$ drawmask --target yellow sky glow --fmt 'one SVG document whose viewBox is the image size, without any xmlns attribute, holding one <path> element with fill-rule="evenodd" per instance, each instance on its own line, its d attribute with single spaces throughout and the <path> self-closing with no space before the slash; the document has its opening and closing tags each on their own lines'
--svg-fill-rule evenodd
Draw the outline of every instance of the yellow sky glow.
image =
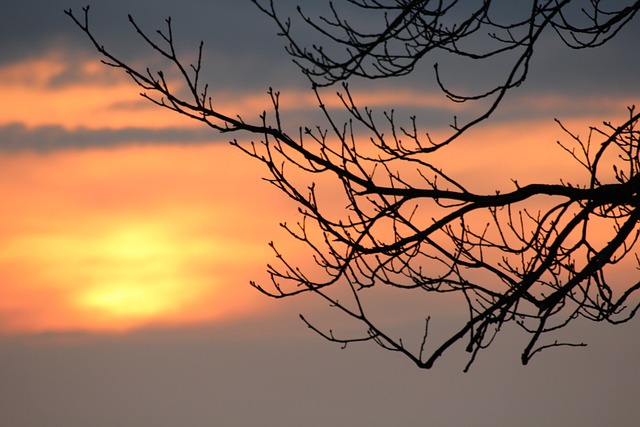
<svg viewBox="0 0 640 427">
<path fill-rule="evenodd" d="M 5 216 L 0 226 L 0 269 L 3 275 L 3 285 L 0 289 L 0 331 L 40 331 L 66 329 L 122 330 L 153 323 L 183 323 L 241 316 L 250 311 L 259 311 L 258 296 L 248 285 L 248 280 L 263 277 L 262 271 L 270 255 L 267 243 L 272 237 L 278 207 L 268 205 L 269 191 L 256 172 L 245 169 L 246 165 L 219 161 L 226 153 L 228 158 L 243 159 L 225 144 L 184 149 L 170 146 L 63 152 L 42 156 L 32 154 L 0 156 L 0 185 L 0 198 L 5 201 Z M 260 208 L 261 216 L 253 215 Z"/>
</svg>

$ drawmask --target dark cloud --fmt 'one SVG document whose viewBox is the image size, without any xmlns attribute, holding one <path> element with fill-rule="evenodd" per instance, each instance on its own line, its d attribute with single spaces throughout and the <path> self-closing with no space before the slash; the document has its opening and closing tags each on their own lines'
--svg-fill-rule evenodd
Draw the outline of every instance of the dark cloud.
<svg viewBox="0 0 640 427">
<path fill-rule="evenodd" d="M 90 22 L 101 43 L 125 59 L 143 67 L 156 65 L 158 58 L 135 33 L 128 22 L 127 14 L 132 14 L 142 27 L 151 34 L 165 26 L 164 19 L 171 15 L 179 51 L 185 57 L 192 57 L 200 40 L 205 40 L 205 80 L 220 87 L 241 90 L 262 90 L 269 86 L 280 87 L 287 86 L 308 87 L 308 83 L 284 51 L 285 40 L 278 36 L 275 24 L 248 0 L 190 0 L 178 2 L 171 0 L 140 1 L 112 0 L 108 2 L 92 0 L 32 0 L 28 2 L 10 2 L 5 0 L 0 26 L 0 65 L 27 58 L 39 57 L 54 49 L 66 51 L 69 58 L 99 58 L 87 39 L 62 11 L 69 8 L 82 16 L 82 6 L 91 5 Z M 598 49 L 573 51 L 563 45 L 555 34 L 548 34 L 535 53 L 528 81 L 519 90 L 534 92 L 541 90 L 561 91 L 565 93 L 625 93 L 633 86 L 640 71 L 640 58 L 635 53 L 640 35 L 640 27 L 631 22 L 611 42 Z M 453 89 L 459 89 L 464 93 L 473 93 L 502 80 L 506 71 L 500 62 L 491 62 L 484 65 L 477 61 L 470 64 L 444 55 L 430 55 L 411 76 L 393 83 L 428 90 L 436 87 L 433 62 L 440 62 L 444 80 Z M 294 6 L 300 4 L 305 13 L 314 17 L 328 13 L 327 4 L 308 0 L 276 0 L 276 6 L 283 16 L 291 16 L 295 33 L 309 45 L 327 42 L 302 22 Z M 81 77 L 71 67 L 53 83 L 62 84 L 80 81 Z M 348 18 L 363 26 L 368 15 L 361 12 Z"/>
<path fill-rule="evenodd" d="M 224 141 L 218 134 L 209 129 L 204 127 L 192 129 L 188 128 L 155 129 L 141 128 L 105 129 L 90 129 L 82 128 L 74 130 L 69 130 L 57 125 L 43 126 L 28 128 L 22 124 L 14 123 L 0 127 L 0 152 L 11 153 L 30 151 L 44 153 L 56 150 L 71 149 L 79 149 L 137 144 L 183 144 L 208 143 Z"/>
<path fill-rule="evenodd" d="M 216 1 L 194 0 L 179 2 L 168 0 L 140 1 L 133 2 L 120 0 L 106 2 L 91 0 L 36 0 L 27 2 L 12 2 L 4 7 L 0 25 L 0 66 L 23 60 L 41 57 L 54 50 L 64 52 L 69 58 L 90 56 L 98 60 L 99 56 L 85 36 L 63 12 L 70 8 L 79 17 L 83 16 L 82 6 L 90 5 L 90 25 L 99 41 L 112 52 L 128 61 L 145 66 L 157 63 L 157 56 L 139 37 L 128 21 L 127 15 L 131 14 L 145 31 L 154 37 L 156 30 L 166 28 L 165 18 L 171 17 L 178 51 L 185 58 L 193 57 L 201 39 L 205 41 L 205 71 L 207 80 L 229 87 L 251 88 L 263 88 L 285 82 L 291 83 L 297 80 L 300 84 L 308 85 L 284 51 L 284 43 L 277 35 L 277 29 L 272 21 L 249 1 L 220 0 Z"/>
<path fill-rule="evenodd" d="M 179 51 L 184 58 L 192 57 L 200 40 L 205 40 L 203 81 L 209 82 L 214 93 L 218 90 L 235 93 L 266 90 L 270 85 L 285 92 L 291 88 L 307 88 L 309 84 L 284 51 L 285 41 L 277 35 L 277 29 L 273 22 L 248 0 L 189 0 L 178 2 L 171 0 L 138 1 L 112 0 L 108 2 L 92 0 L 34 0 L 27 2 L 9 2 L 5 0 L 0 26 L 0 65 L 45 55 L 53 49 L 60 52 L 68 65 L 47 83 L 51 87 L 85 83 L 107 78 L 105 74 L 89 75 L 80 67 L 86 59 L 98 61 L 99 56 L 84 35 L 62 11 L 69 8 L 81 16 L 84 4 L 91 4 L 90 21 L 101 43 L 139 68 L 161 66 L 159 58 L 135 33 L 128 22 L 127 14 L 131 13 L 143 28 L 151 34 L 165 25 L 164 19 L 171 15 Z M 562 118 L 589 110 L 597 113 L 599 95 L 610 99 L 617 96 L 632 97 L 640 71 L 640 56 L 635 54 L 640 36 L 640 27 L 633 21 L 607 44 L 597 49 L 574 51 L 563 45 L 555 34 L 547 34 L 535 52 L 528 80 L 520 87 L 510 92 L 504 105 L 498 111 L 503 120 L 542 115 Z M 440 62 L 443 80 L 451 88 L 466 94 L 474 94 L 503 80 L 506 72 L 502 62 L 470 63 L 443 54 L 426 57 L 415 72 L 405 78 L 373 82 L 354 79 L 351 87 L 366 90 L 383 87 L 415 89 L 417 95 L 438 90 L 433 69 L 433 62 Z M 62 128 L 28 130 L 12 124 L 1 129 L 3 151 L 25 149 L 48 150 L 56 148 L 119 144 L 132 135 L 144 142 L 156 141 L 165 142 L 191 141 L 202 137 L 178 132 L 172 137 L 165 130 L 161 136 L 149 130 L 95 131 L 66 131 Z M 312 43 L 323 40 L 302 22 L 295 9 L 298 3 L 309 16 L 327 15 L 327 3 L 308 0 L 276 0 L 276 5 L 283 16 L 291 16 L 296 34 Z M 591 99 L 591 104 L 580 103 L 557 111 L 528 110 L 521 100 L 534 95 L 580 96 Z M 451 112 L 391 105 L 387 109 L 396 108 L 397 117 L 408 117 L 415 114 L 428 127 L 448 125 L 452 120 Z M 288 114 L 289 129 L 309 125 L 309 111 Z M 467 104 L 468 109 L 458 117 L 473 114 L 482 106 Z M 365 21 L 364 15 L 357 15 L 357 23 Z"/>
</svg>

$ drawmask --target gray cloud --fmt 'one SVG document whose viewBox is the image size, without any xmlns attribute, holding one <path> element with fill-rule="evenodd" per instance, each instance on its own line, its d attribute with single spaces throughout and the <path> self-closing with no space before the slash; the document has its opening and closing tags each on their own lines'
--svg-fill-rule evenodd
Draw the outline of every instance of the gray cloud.
<svg viewBox="0 0 640 427">
<path fill-rule="evenodd" d="M 179 50 L 185 58 L 191 56 L 201 39 L 205 41 L 204 70 L 202 80 L 210 83 L 213 93 L 219 89 L 234 93 L 266 90 L 269 86 L 283 90 L 308 87 L 308 83 L 284 51 L 284 40 L 277 36 L 276 26 L 248 0 L 190 0 L 179 2 L 170 0 L 138 1 L 114 0 L 107 2 L 92 0 L 33 0 L 28 2 L 6 2 L 0 27 L 0 65 L 44 55 L 53 49 L 61 52 L 68 66 L 47 83 L 52 87 L 79 84 L 106 77 L 85 74 L 80 66 L 87 57 L 98 62 L 99 56 L 82 33 L 62 11 L 70 7 L 80 15 L 85 4 L 91 4 L 91 24 L 100 41 L 112 51 L 142 68 L 159 64 L 158 57 L 134 32 L 126 19 L 130 12 L 150 34 L 162 27 L 167 16 L 171 16 Z M 525 84 L 509 93 L 505 102 L 497 112 L 502 120 L 539 116 L 564 118 L 587 111 L 597 114 L 598 98 L 631 97 L 640 71 L 640 56 L 632 54 L 640 37 L 640 26 L 631 23 L 603 48 L 574 51 L 562 45 L 555 34 L 548 34 L 536 51 L 529 77 Z M 34 150 L 43 151 L 61 148 L 116 145 L 134 141 L 147 143 L 186 142 L 206 140 L 207 128 L 197 132 L 192 130 L 158 131 L 139 129 L 88 131 L 68 131 L 60 127 L 29 129 L 13 124 L 0 129 L 0 151 Z M 374 86 L 415 88 L 416 94 L 437 90 L 432 64 L 440 60 L 444 82 L 470 94 L 500 80 L 499 63 L 485 67 L 462 65 L 455 59 L 437 55 L 426 59 L 415 72 L 405 78 L 380 82 L 354 81 L 352 87 L 367 90 Z M 276 4 L 283 14 L 293 16 L 292 24 L 300 36 L 309 40 L 320 40 L 298 18 L 294 6 L 299 3 L 311 15 L 317 16 L 326 5 L 308 0 L 277 0 Z M 550 95 L 565 97 L 577 96 L 588 97 L 591 101 L 553 111 L 527 109 L 521 100 L 534 95 Z M 399 118 L 417 115 L 421 123 L 429 127 L 445 126 L 453 120 L 450 112 L 391 105 L 386 109 L 395 108 Z M 295 129 L 300 125 L 308 126 L 315 116 L 306 111 L 287 113 L 287 127 Z M 459 117 L 475 113 L 480 105 L 470 105 Z"/>
<path fill-rule="evenodd" d="M 0 152 L 11 153 L 30 151 L 44 153 L 56 150 L 71 149 L 82 149 L 98 147 L 107 147 L 136 144 L 186 144 L 219 142 L 222 140 L 218 134 L 207 128 L 203 127 L 194 129 L 187 128 L 154 129 L 140 128 L 106 129 L 90 129 L 82 128 L 74 130 L 69 130 L 57 125 L 43 126 L 32 128 L 28 128 L 22 124 L 13 123 L 0 127 Z"/>
<path fill-rule="evenodd" d="M 136 1 L 115 0 L 107 2 L 92 0 L 35 0 L 27 2 L 12 2 L 3 7 L 3 15 L 0 19 L 0 66 L 23 60 L 41 57 L 52 50 L 61 51 L 70 58 L 91 56 L 98 60 L 99 56 L 85 36 L 63 12 L 70 7 L 78 17 L 83 17 L 82 6 L 90 5 L 90 25 L 99 41 L 107 48 L 126 60 L 147 66 L 157 62 L 156 55 L 137 35 L 128 21 L 127 14 L 131 14 L 145 31 L 154 37 L 156 30 L 166 28 L 165 18 L 171 17 L 177 46 L 183 57 L 193 56 L 201 39 L 205 41 L 206 79 L 226 87 L 250 88 L 255 87 L 262 88 L 286 82 L 290 84 L 296 81 L 303 85 L 307 83 L 285 53 L 283 40 L 278 37 L 276 26 L 249 1 L 220 0 L 216 1 L 193 0 L 178 2 L 170 0 Z M 61 79 L 58 84 L 72 81 L 70 73 L 69 79 Z"/>
<path fill-rule="evenodd" d="M 91 4 L 91 24 L 101 43 L 125 59 L 144 66 L 157 64 L 157 57 L 134 32 L 126 19 L 130 12 L 145 30 L 151 33 L 165 25 L 164 18 L 171 16 L 179 50 L 185 58 L 193 55 L 200 40 L 205 40 L 205 62 L 204 81 L 232 90 L 262 90 L 269 86 L 308 87 L 308 83 L 284 51 L 285 40 L 277 36 L 276 25 L 248 0 L 190 0 L 179 2 L 168 0 L 140 1 L 113 0 L 108 2 L 92 0 L 34 0 L 27 2 L 6 2 L 0 27 L 0 65 L 27 58 L 38 57 L 54 49 L 65 51 L 70 63 L 76 58 L 89 56 L 98 60 L 98 56 L 86 38 L 62 11 L 69 8 L 82 15 L 82 5 Z M 570 93 L 625 93 L 633 86 L 640 71 L 640 58 L 633 53 L 640 37 L 640 27 L 631 23 L 603 48 L 576 52 L 562 45 L 556 34 L 548 34 L 536 52 L 529 79 L 518 91 L 535 92 L 540 90 Z M 454 88 L 472 92 L 500 80 L 500 63 L 480 69 L 477 62 L 470 66 L 455 59 L 435 56 L 427 57 L 415 73 L 392 83 L 429 90 L 436 87 L 432 65 L 435 60 L 441 61 L 444 80 Z M 298 35 L 310 45 L 324 41 L 299 20 L 294 6 L 299 3 L 309 15 L 316 16 L 328 5 L 308 0 L 277 0 L 276 5 L 284 16 L 292 16 L 292 24 Z M 60 85 L 81 81 L 81 76 L 71 67 L 51 84 Z M 361 21 L 365 18 L 359 15 L 354 17 Z"/>
</svg>

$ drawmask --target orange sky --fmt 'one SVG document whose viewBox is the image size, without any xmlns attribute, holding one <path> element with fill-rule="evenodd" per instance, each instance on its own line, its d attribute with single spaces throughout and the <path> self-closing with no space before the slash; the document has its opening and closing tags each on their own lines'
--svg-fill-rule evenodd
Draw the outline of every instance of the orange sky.
<svg viewBox="0 0 640 427">
<path fill-rule="evenodd" d="M 40 153 L 32 151 L 0 152 L 0 196 L 3 219 L 0 223 L 0 332 L 21 333 L 74 330 L 117 331 L 153 324 L 176 324 L 231 319 L 264 310 L 263 297 L 247 285 L 250 279 L 265 280 L 264 266 L 273 259 L 267 242 L 283 234 L 276 225 L 294 211 L 263 180 L 259 165 L 224 143 L 224 137 L 213 135 L 221 143 L 193 145 L 127 145 L 110 148 L 69 149 Z M 18 123 L 30 128 L 55 124 L 67 129 L 119 129 L 127 127 L 159 128 L 196 126 L 183 118 L 161 110 L 141 100 L 135 86 L 92 59 L 81 65 L 82 82 L 54 87 L 49 81 L 67 66 L 62 56 L 52 53 L 47 57 L 16 64 L 0 69 L 0 88 L 4 101 L 0 116 L 0 125 Z M 568 158 L 554 144 L 562 133 L 548 117 L 544 123 L 533 121 L 486 126 L 474 132 L 472 141 L 454 146 L 445 154 L 456 159 L 446 169 L 480 191 L 510 187 L 510 178 L 517 177 L 522 184 L 541 178 L 554 183 L 561 177 L 580 178 L 578 168 L 567 174 Z M 372 106 L 403 103 L 408 106 L 438 106 L 438 97 L 384 91 L 356 94 Z M 236 98 L 223 94 L 220 102 L 250 118 L 269 105 L 264 92 Z M 285 108 L 310 109 L 316 104 L 309 94 L 282 91 Z M 563 99 L 539 98 L 530 105 L 541 110 L 551 104 L 562 105 Z M 578 127 L 593 123 L 594 117 L 578 117 L 567 124 Z M 612 105 L 624 113 L 624 101 L 607 100 Z M 513 162 L 513 158 L 527 159 L 524 163 Z"/>
<path fill-rule="evenodd" d="M 186 149 L 173 146 L 60 152 L 44 155 L 26 154 L 0 157 L 0 196 L 4 202 L 4 219 L 0 225 L 0 264 L 4 285 L 0 291 L 0 309 L 2 330 L 27 330 L 104 328 L 108 329 L 135 326 L 150 321 L 190 321 L 240 315 L 255 308 L 255 299 L 247 281 L 260 277 L 269 253 L 266 243 L 273 237 L 271 220 L 276 217 L 267 199 L 268 189 L 256 173 L 220 159 L 234 157 L 230 147 L 222 145 L 205 145 Z M 254 215 L 257 207 L 262 215 Z"/>
</svg>

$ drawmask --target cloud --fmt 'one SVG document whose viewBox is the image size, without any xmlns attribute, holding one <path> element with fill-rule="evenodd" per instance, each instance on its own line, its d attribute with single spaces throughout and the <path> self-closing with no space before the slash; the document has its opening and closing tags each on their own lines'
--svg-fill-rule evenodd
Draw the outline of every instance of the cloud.
<svg viewBox="0 0 640 427">
<path fill-rule="evenodd" d="M 19 123 L 12 123 L 0 127 L 0 152 L 13 153 L 28 151 L 44 153 L 57 150 L 72 149 L 85 149 L 99 147 L 108 147 L 135 144 L 186 144 L 220 142 L 220 138 L 214 138 L 214 133 L 207 128 L 180 128 L 156 129 L 130 127 L 119 129 L 112 129 L 108 128 L 96 129 L 79 128 L 74 130 L 70 130 L 58 125 L 48 125 L 31 128 Z"/>
<path fill-rule="evenodd" d="M 242 88 L 257 85 L 261 87 L 294 81 L 307 85 L 306 81 L 291 62 L 284 49 L 284 41 L 277 36 L 277 29 L 273 22 L 248 1 L 241 2 L 229 0 L 210 2 L 199 1 L 179 2 L 168 0 L 157 0 L 152 3 L 117 0 L 106 2 L 86 0 L 70 0 L 63 2 L 43 0 L 35 0 L 28 3 L 17 2 L 3 9 L 3 24 L 0 28 L 0 66 L 41 57 L 53 50 L 63 50 L 68 52 L 68 57 L 92 57 L 97 61 L 100 57 L 87 38 L 63 12 L 70 8 L 82 20 L 84 6 L 90 5 L 90 25 L 100 43 L 124 59 L 146 65 L 153 65 L 158 57 L 136 33 L 126 15 L 131 14 L 143 29 L 153 37 L 158 37 L 156 30 L 166 28 L 165 18 L 171 17 L 178 52 L 183 58 L 193 56 L 201 40 L 205 40 L 205 57 L 207 80 L 226 86 Z"/>
<path fill-rule="evenodd" d="M 64 2 L 36 0 L 27 3 L 17 2 L 3 12 L 5 18 L 0 30 L 0 47 L 3 53 L 0 66 L 45 56 L 52 51 L 65 52 L 62 56 L 69 65 L 88 59 L 98 64 L 99 55 L 84 35 L 62 11 L 71 7 L 76 14 L 82 15 L 82 7 L 89 3 L 91 7 L 90 22 L 100 42 L 119 56 L 144 68 L 158 64 L 158 57 L 136 34 L 126 18 L 130 12 L 144 30 L 154 37 L 157 29 L 165 28 L 165 17 L 171 16 L 178 52 L 184 58 L 192 58 L 201 39 L 205 42 L 203 80 L 216 87 L 231 91 L 264 90 L 269 86 L 282 87 L 308 88 L 309 84 L 284 50 L 285 40 L 278 36 L 275 24 L 248 1 L 242 2 L 227 0 L 212 2 L 197 1 L 181 2 L 158 0 L 150 6 L 149 2 L 72 0 Z M 640 35 L 640 27 L 629 25 L 601 49 L 574 51 L 562 45 L 555 34 L 549 34 L 536 50 L 528 81 L 517 92 L 531 94 L 541 91 L 575 95 L 580 93 L 618 95 L 626 93 L 628 88 L 633 86 L 640 67 L 640 58 L 628 52 Z M 408 77 L 383 83 L 417 89 L 424 93 L 437 91 L 432 65 L 435 60 L 440 60 L 444 81 L 452 88 L 470 94 L 501 79 L 500 64 L 490 63 L 485 71 L 479 71 L 479 62 L 459 64 L 455 58 L 434 55 L 425 58 L 416 71 Z M 296 13 L 294 5 L 300 3 L 306 13 L 312 16 L 327 14 L 326 5 L 308 1 L 279 0 L 274 3 L 283 16 L 291 16 L 294 30 L 307 46 L 323 42 L 323 38 L 306 26 Z M 54 76 L 50 84 L 62 86 L 82 82 L 94 77 L 79 72 L 79 66 L 69 66 Z M 364 21 L 364 17 L 358 14 L 357 21 Z M 118 71 L 110 70 L 114 76 Z"/>
<path fill-rule="evenodd" d="M 127 21 L 130 12 L 150 35 L 163 26 L 166 16 L 172 16 L 179 53 L 188 61 L 200 39 L 205 41 L 204 69 L 201 81 L 210 83 L 211 93 L 224 113 L 252 120 L 271 107 L 265 92 L 269 85 L 282 91 L 282 107 L 288 130 L 324 123 L 307 82 L 283 50 L 284 40 L 277 36 L 274 23 L 250 3 L 227 0 L 215 2 L 191 1 L 184 3 L 162 0 L 153 3 L 116 0 L 109 2 L 71 0 L 66 4 L 42 0 L 35 0 L 27 5 L 18 2 L 6 10 L 6 25 L 0 28 L 0 48 L 4 49 L 0 63 L 0 84 L 5 106 L 0 123 L 0 148 L 3 152 L 26 150 L 42 151 L 135 143 L 190 143 L 210 140 L 212 134 L 205 128 L 188 130 L 184 118 L 140 101 L 136 94 L 141 90 L 120 72 L 100 64 L 98 55 L 84 35 L 62 11 L 70 7 L 79 15 L 87 1 L 91 4 L 90 21 L 101 43 L 141 69 L 159 64 L 159 58 L 135 33 Z M 612 108 L 621 109 L 635 100 L 628 89 L 634 85 L 640 64 L 640 58 L 629 54 L 629 48 L 639 36 L 640 27 L 629 25 L 602 49 L 574 52 L 562 46 L 554 35 L 545 38 L 536 52 L 529 80 L 521 87 L 510 92 L 495 118 L 504 121 L 562 118 L 584 115 L 606 119 Z M 408 78 L 376 82 L 357 80 L 351 86 L 358 105 L 372 107 L 380 118 L 383 110 L 394 108 L 399 121 L 416 114 L 420 124 L 431 129 L 449 125 L 456 114 L 459 122 L 479 112 L 483 105 L 447 103 L 435 84 L 431 64 L 424 63 Z M 470 67 L 448 67 L 445 81 L 476 89 L 499 74 L 500 70 L 482 72 Z M 284 16 L 290 15 L 297 34 L 308 40 L 320 40 L 296 15 L 294 0 L 277 0 L 276 5 Z M 317 3 L 302 1 L 303 10 L 316 17 L 323 6 Z M 329 92 L 323 103 L 336 111 L 341 110 L 336 98 Z M 169 126 L 178 127 L 172 130 L 149 130 Z"/>
</svg>

